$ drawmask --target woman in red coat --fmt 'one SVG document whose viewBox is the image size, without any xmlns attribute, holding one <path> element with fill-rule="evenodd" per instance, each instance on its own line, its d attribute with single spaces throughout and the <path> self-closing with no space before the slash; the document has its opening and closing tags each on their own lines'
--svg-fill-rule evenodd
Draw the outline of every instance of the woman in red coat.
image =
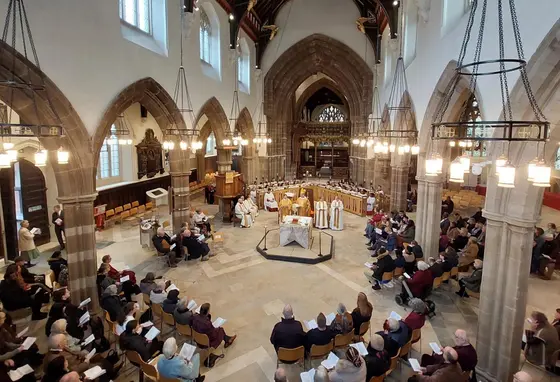
<svg viewBox="0 0 560 382">
<path fill-rule="evenodd" d="M 402 292 L 400 296 L 404 304 L 406 304 L 410 296 L 408 294 L 406 290 L 405 285 L 407 285 L 410 290 L 412 297 L 423 299 L 426 295 L 429 289 L 433 284 L 433 277 L 431 272 L 427 263 L 423 261 L 419 261 L 417 264 L 418 269 L 411 278 L 403 281 L 403 288 Z"/>
<path fill-rule="evenodd" d="M 233 343 L 237 336 L 235 335 L 231 337 L 227 335 L 222 327 L 215 328 L 211 320 L 210 309 L 210 303 L 206 303 L 201 306 L 200 313 L 193 316 L 191 326 L 196 332 L 208 335 L 210 347 L 217 348 L 223 340 L 225 343 L 224 348 L 228 347 Z"/>
</svg>

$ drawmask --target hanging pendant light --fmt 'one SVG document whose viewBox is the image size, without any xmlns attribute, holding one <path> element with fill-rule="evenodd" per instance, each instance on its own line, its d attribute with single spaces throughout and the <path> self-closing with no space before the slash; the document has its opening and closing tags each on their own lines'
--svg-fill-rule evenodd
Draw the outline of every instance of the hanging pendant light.
<svg viewBox="0 0 560 382">
<path fill-rule="evenodd" d="M 403 149 L 404 153 L 410 153 L 411 147 L 411 146 L 407 144 L 403 146 Z"/>
<path fill-rule="evenodd" d="M 403 146 L 399 146 L 397 150 L 397 154 L 400 156 L 404 155 L 405 151 L 404 147 Z"/>
<path fill-rule="evenodd" d="M 3 151 L 4 152 L 0 152 L 0 168 L 3 169 L 10 168 L 11 166 L 11 162 L 9 154 L 7 152 Z"/>
<path fill-rule="evenodd" d="M 64 150 L 63 150 L 62 146 L 57 152 L 57 158 L 58 164 L 68 164 L 69 160 L 69 152 Z"/>
<path fill-rule="evenodd" d="M 390 144 L 392 145 L 389 145 L 389 151 L 392 153 L 394 153 L 396 149 L 396 146 L 394 144 Z"/>
<path fill-rule="evenodd" d="M 546 165 L 545 161 L 540 161 L 535 167 L 533 181 L 533 185 L 537 187 L 551 187 L 550 181 L 551 177 L 551 167 Z"/>
<path fill-rule="evenodd" d="M 449 144 L 450 147 L 455 147 L 456 146 L 456 142 L 454 141 L 450 141 Z"/>
<path fill-rule="evenodd" d="M 420 148 L 418 144 L 416 144 L 411 147 L 411 154 L 414 155 L 418 155 L 420 150 Z"/>
<path fill-rule="evenodd" d="M 222 142 L 224 146 L 230 146 L 231 144 L 231 140 L 229 139 L 224 139 Z"/>
<path fill-rule="evenodd" d="M 499 173 L 502 167 L 504 167 L 508 162 L 508 158 L 503 154 L 498 157 L 498 158 L 495 163 L 496 167 L 496 175 L 499 175 Z"/>
<path fill-rule="evenodd" d="M 528 165 L 528 178 L 527 178 L 529 182 L 533 182 L 534 181 L 536 168 L 539 163 L 539 159 L 538 158 L 534 158 Z"/>
<path fill-rule="evenodd" d="M 425 171 L 426 171 L 425 175 L 428 176 L 436 176 L 442 173 L 442 167 L 443 161 L 439 154 L 435 153 L 434 153 L 428 159 L 427 158 L 425 163 L 426 167 Z"/>
<path fill-rule="evenodd" d="M 46 166 L 47 160 L 47 151 L 45 150 L 39 150 L 34 154 L 34 158 L 35 166 L 39 167 L 43 167 Z"/>
<path fill-rule="evenodd" d="M 352 141 L 353 145 L 359 145 L 360 141 L 360 139 L 356 138 L 355 137 Z"/>
<path fill-rule="evenodd" d="M 465 155 L 462 156 L 458 158 L 460 162 L 463 166 L 463 170 L 465 174 L 468 174 L 470 172 L 470 168 L 471 160 L 469 156 Z"/>
<path fill-rule="evenodd" d="M 14 143 L 10 142 L 4 142 L 3 145 L 4 150 L 9 150 L 13 149 L 14 145 L 15 147 Z"/>
<path fill-rule="evenodd" d="M 181 141 L 179 145 L 181 150 L 185 151 L 186 149 L 187 151 L 188 146 L 187 142 L 183 141 Z"/>
<path fill-rule="evenodd" d="M 10 160 L 12 163 L 17 161 L 18 159 L 18 151 L 16 150 L 6 150 L 6 152 L 10 158 Z"/>
<path fill-rule="evenodd" d="M 361 147 L 365 147 L 366 145 L 366 140 L 364 139 L 363 138 L 360 142 L 359 146 Z"/>
<path fill-rule="evenodd" d="M 451 182 L 458 183 L 463 183 L 464 181 L 464 166 L 459 157 L 458 157 L 451 163 L 450 168 L 450 177 L 449 181 Z"/>
<path fill-rule="evenodd" d="M 500 167 L 498 174 L 498 186 L 505 188 L 515 188 L 515 168 L 508 161 L 504 166 Z"/>
</svg>

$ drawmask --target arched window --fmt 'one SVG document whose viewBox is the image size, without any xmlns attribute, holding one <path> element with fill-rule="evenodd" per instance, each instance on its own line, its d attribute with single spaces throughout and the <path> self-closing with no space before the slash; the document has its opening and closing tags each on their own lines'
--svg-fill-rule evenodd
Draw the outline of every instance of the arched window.
<svg viewBox="0 0 560 382">
<path fill-rule="evenodd" d="M 245 39 L 241 39 L 239 46 L 239 56 L 237 62 L 237 72 L 239 87 L 240 90 L 248 94 L 250 90 L 250 54 L 248 45 Z"/>
<path fill-rule="evenodd" d="M 346 118 L 344 114 L 338 107 L 331 105 L 326 107 L 321 111 L 321 112 L 318 117 L 318 121 L 321 122 L 343 122 L 347 119 Z"/>
<path fill-rule="evenodd" d="M 152 34 L 152 19 L 151 14 L 152 4 L 152 0 L 119 0 L 119 12 L 121 20 L 133 27 L 138 29 L 147 34 Z"/>
<path fill-rule="evenodd" d="M 217 155 L 216 144 L 214 133 L 212 131 L 208 137 L 206 143 L 206 152 L 205 156 L 213 156 Z"/>
<path fill-rule="evenodd" d="M 120 154 L 118 140 L 116 136 L 116 126 L 113 124 L 111 128 L 111 134 L 104 142 L 101 148 L 98 167 L 97 176 L 98 179 L 103 179 L 115 177 L 120 177 Z"/>
<path fill-rule="evenodd" d="M 212 34 L 212 27 L 208 16 L 204 10 L 200 7 L 200 29 L 199 33 L 200 43 L 200 59 L 206 63 L 211 65 L 211 56 L 212 44 L 211 40 Z"/>
<path fill-rule="evenodd" d="M 481 116 L 479 103 L 474 95 L 472 95 L 467 102 L 464 109 L 462 120 L 470 122 L 481 121 Z M 465 149 L 474 157 L 483 157 L 487 156 L 487 147 L 486 142 L 482 141 L 474 142 L 474 145 L 470 148 Z M 479 127 L 472 127 L 467 129 L 467 134 L 469 135 L 473 134 L 472 128 L 474 128 L 474 136 L 480 138 L 489 137 L 490 131 L 486 129 Z"/>
<path fill-rule="evenodd" d="M 560 170 L 560 147 L 557 151 L 555 161 L 555 168 L 556 170 Z"/>
</svg>

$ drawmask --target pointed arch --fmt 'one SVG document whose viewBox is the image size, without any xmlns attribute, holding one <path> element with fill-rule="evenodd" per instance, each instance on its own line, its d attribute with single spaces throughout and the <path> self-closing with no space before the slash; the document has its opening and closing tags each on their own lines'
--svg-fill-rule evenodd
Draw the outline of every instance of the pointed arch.
<svg viewBox="0 0 560 382">
<path fill-rule="evenodd" d="M 257 154 L 257 147 L 253 140 L 256 136 L 252 118 L 248 109 L 245 106 L 241 111 L 237 121 L 237 127 L 241 133 L 243 138 L 247 139 L 249 142 L 247 146 L 243 146 L 241 160 L 241 172 L 244 176 L 244 180 L 249 183 L 257 177 L 256 168 L 256 163 L 258 159 Z"/>
<path fill-rule="evenodd" d="M 206 140 L 212 131 L 216 139 L 217 148 L 221 148 L 223 145 L 222 141 L 229 135 L 229 120 L 222 106 L 215 96 L 206 101 L 200 110 L 196 120 L 195 126 L 198 126 L 202 116 L 206 116 L 208 121 L 202 126 L 200 127 L 199 138 L 203 143 Z"/>
<path fill-rule="evenodd" d="M 331 79 L 327 77 L 323 77 L 318 80 L 314 82 L 304 90 L 297 100 L 296 105 L 294 111 L 294 120 L 297 121 L 301 116 L 305 105 L 308 99 L 312 96 L 318 91 L 323 88 L 327 88 L 337 95 L 343 102 L 344 108 L 349 111 L 348 101 L 344 95 L 340 90 L 338 85 Z"/>
<path fill-rule="evenodd" d="M 185 123 L 179 109 L 170 95 L 157 81 L 150 77 L 148 77 L 135 82 L 124 89 L 111 101 L 104 114 L 93 138 L 93 147 L 95 155 L 95 166 L 97 167 L 99 158 L 99 154 L 104 140 L 118 116 L 135 103 L 139 103 L 144 106 L 153 117 L 163 133 L 170 125 L 177 125 L 181 129 L 185 129 Z"/>
</svg>

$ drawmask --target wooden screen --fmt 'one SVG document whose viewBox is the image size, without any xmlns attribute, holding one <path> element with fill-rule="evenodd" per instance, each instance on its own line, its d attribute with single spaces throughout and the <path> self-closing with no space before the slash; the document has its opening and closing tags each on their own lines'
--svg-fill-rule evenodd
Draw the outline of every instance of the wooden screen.
<svg viewBox="0 0 560 382">
<path fill-rule="evenodd" d="M 7 256 L 8 260 L 13 260 L 18 254 L 17 228 L 16 215 L 14 192 L 14 181 L 13 168 L 0 170 L 0 194 L 2 209 L 3 221 L 2 219 L 3 226 L 0 227 L 5 238 L 6 247 L 0 244 L 2 252 L 2 257 Z"/>
<path fill-rule="evenodd" d="M 36 246 L 42 245 L 50 242 L 50 211 L 48 210 L 45 179 L 41 170 L 29 161 L 22 159 L 18 161 L 21 181 L 21 190 L 22 208 L 24 219 L 29 221 L 31 228 L 41 228 L 41 235 L 35 235 L 34 241 Z"/>
</svg>

